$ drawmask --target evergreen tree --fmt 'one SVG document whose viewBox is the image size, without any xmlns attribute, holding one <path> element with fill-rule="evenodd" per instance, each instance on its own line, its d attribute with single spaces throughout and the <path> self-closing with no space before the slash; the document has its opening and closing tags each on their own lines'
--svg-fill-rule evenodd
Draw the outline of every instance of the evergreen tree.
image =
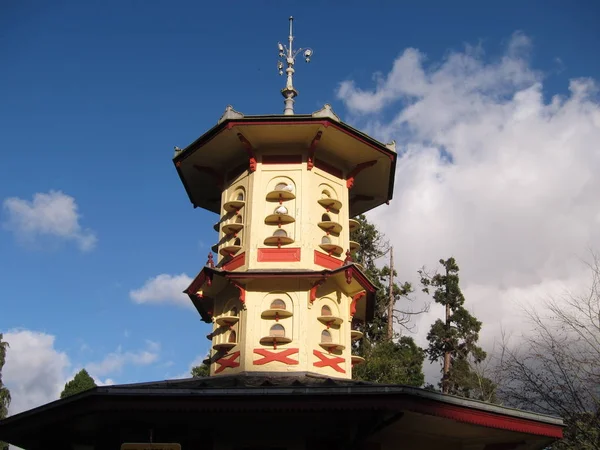
<svg viewBox="0 0 600 450">
<path fill-rule="evenodd" d="M 210 368 L 207 364 L 203 363 L 200 365 L 192 367 L 191 372 L 192 377 L 197 378 L 206 377 L 210 376 Z"/>
<path fill-rule="evenodd" d="M 411 311 L 393 309 L 396 302 L 410 300 L 408 296 L 413 290 L 409 283 L 398 284 L 392 283 L 392 295 L 390 296 L 390 278 L 392 274 L 389 266 L 377 267 L 376 260 L 387 254 L 390 249 L 383 236 L 373 224 L 369 223 L 363 214 L 355 218 L 360 224 L 360 228 L 351 233 L 351 239 L 359 244 L 360 248 L 353 257 L 354 261 L 362 266 L 366 275 L 376 287 L 374 319 L 369 323 L 353 323 L 353 327 L 363 332 L 363 338 L 353 344 L 353 353 L 364 358 L 365 362 L 353 368 L 353 377 L 361 380 L 377 382 L 403 384 L 418 386 L 423 384 L 422 366 L 424 359 L 424 354 L 411 337 L 404 336 L 399 339 L 393 334 L 388 336 L 388 325 L 389 321 L 408 329 L 410 320 L 413 314 Z"/>
<path fill-rule="evenodd" d="M 424 382 L 424 375 L 422 370 L 424 358 L 424 352 L 414 341 L 411 337 L 403 336 L 396 342 L 389 340 L 384 340 L 373 346 L 368 347 L 364 353 L 366 362 L 353 368 L 353 378 L 360 380 L 390 384 L 401 384 L 415 386 L 422 386 Z"/>
<path fill-rule="evenodd" d="M 426 351 L 430 361 L 442 361 L 442 378 L 440 385 L 442 392 L 466 397 L 491 401 L 495 400 L 495 386 L 491 381 L 477 373 L 473 366 L 481 363 L 486 357 L 486 352 L 477 344 L 482 324 L 463 307 L 465 300 L 459 285 L 459 268 L 454 258 L 439 261 L 444 270 L 431 276 L 423 270 L 419 271 L 424 292 L 430 294 L 433 289 L 432 295 L 435 302 L 445 307 L 445 320 L 438 319 L 432 326 L 427 336 L 430 345 Z"/>
<path fill-rule="evenodd" d="M 74 395 L 97 386 L 92 378 L 84 368 L 75 375 L 74 379 L 66 383 L 63 391 L 61 392 L 60 397 L 61 399 L 69 396 Z"/>
<path fill-rule="evenodd" d="M 8 414 L 8 408 L 10 404 L 11 400 L 10 391 L 4 385 L 2 379 L 2 370 L 5 363 L 7 348 L 9 347 L 8 342 L 3 341 L 3 335 L 4 334 L 0 333 L 0 419 L 4 419 Z M 8 444 L 0 441 L 0 450 L 8 450 Z"/>
</svg>

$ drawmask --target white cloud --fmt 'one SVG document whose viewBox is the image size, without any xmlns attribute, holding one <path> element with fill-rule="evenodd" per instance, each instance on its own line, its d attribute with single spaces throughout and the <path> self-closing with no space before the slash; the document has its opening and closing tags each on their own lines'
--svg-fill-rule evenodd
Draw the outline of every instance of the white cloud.
<svg viewBox="0 0 600 450">
<path fill-rule="evenodd" d="M 115 382 L 113 379 L 109 378 L 107 378 L 103 380 L 99 378 L 93 377 L 92 377 L 97 386 L 110 386 L 115 384 Z"/>
<path fill-rule="evenodd" d="M 182 291 L 191 284 L 192 279 L 185 274 L 176 275 L 160 274 L 153 278 L 147 280 L 141 288 L 130 291 L 130 298 L 137 303 L 174 303 L 179 305 L 188 307 L 192 306 L 187 296 Z"/>
<path fill-rule="evenodd" d="M 70 364 L 68 356 L 54 348 L 55 337 L 51 335 L 40 332 L 25 330 L 9 331 L 4 334 L 4 340 L 9 343 L 10 347 L 7 352 L 6 364 L 3 370 L 4 381 L 11 393 L 12 400 L 9 411 L 11 415 L 30 409 L 57 399 L 64 386 L 66 378 L 66 372 Z"/>
<path fill-rule="evenodd" d="M 47 193 L 36 193 L 31 201 L 15 197 L 5 198 L 3 205 L 8 215 L 8 219 L 5 224 L 6 228 L 10 230 L 23 242 L 32 243 L 44 236 L 48 236 L 61 239 L 74 241 L 82 251 L 89 251 L 95 247 L 97 240 L 95 233 L 88 229 L 83 229 L 80 224 L 80 215 L 74 198 L 59 191 L 51 191 Z"/>
<path fill-rule="evenodd" d="M 9 343 L 6 359 L 6 363 L 3 369 L 3 380 L 11 393 L 12 400 L 9 410 L 10 415 L 25 411 L 58 399 L 67 381 L 71 380 L 84 366 L 98 386 L 115 384 L 115 379 L 106 376 L 120 373 L 126 365 L 148 365 L 157 361 L 159 356 L 160 344 L 147 339 L 145 349 L 124 352 L 119 348 L 99 362 L 94 362 L 81 366 L 72 365 L 69 356 L 65 353 L 55 348 L 55 336 L 41 332 L 29 330 L 12 330 L 4 334 L 4 340 Z"/>
<path fill-rule="evenodd" d="M 129 365 L 148 365 L 157 361 L 159 357 L 160 344 L 148 340 L 146 349 L 133 352 L 129 351 L 125 352 L 119 347 L 116 352 L 113 352 L 105 356 L 103 360 L 99 362 L 93 362 L 86 365 L 88 371 L 96 380 L 99 377 L 111 374 L 116 374 L 121 372 L 124 366 Z"/>
<path fill-rule="evenodd" d="M 501 325 L 509 330 L 520 331 L 524 326 L 517 307 L 524 302 L 536 304 L 548 294 L 583 284 L 585 271 L 578 258 L 586 257 L 589 248 L 600 249 L 600 176 L 600 151 L 600 106 L 595 82 L 589 78 L 570 80 L 568 95 L 544 99 L 544 76 L 531 67 L 528 56 L 531 45 L 526 35 L 514 34 L 503 56 L 489 61 L 482 50 L 470 48 L 449 54 L 443 61 L 426 64 L 426 57 L 416 49 L 407 49 L 394 62 L 389 74 L 377 77 L 374 87 L 365 90 L 349 80 L 341 83 L 337 95 L 346 105 L 356 125 L 384 141 L 397 140 L 399 150 L 394 199 L 388 207 L 382 206 L 369 215 L 394 244 L 400 277 L 416 281 L 415 270 L 425 264 L 432 269 L 440 258 L 455 256 L 461 268 L 461 279 L 468 306 L 484 323 L 482 338 L 489 348 Z M 423 346 L 428 328 L 440 311 L 433 307 L 431 313 L 418 319 L 418 340 Z"/>
<path fill-rule="evenodd" d="M 184 372 L 176 375 L 171 378 L 175 379 L 179 379 L 190 378 L 191 376 L 191 372 L 192 368 L 201 365 L 205 359 L 207 359 L 210 355 L 210 349 L 209 349 L 202 355 L 198 355 L 189 365 L 187 371 Z"/>
</svg>

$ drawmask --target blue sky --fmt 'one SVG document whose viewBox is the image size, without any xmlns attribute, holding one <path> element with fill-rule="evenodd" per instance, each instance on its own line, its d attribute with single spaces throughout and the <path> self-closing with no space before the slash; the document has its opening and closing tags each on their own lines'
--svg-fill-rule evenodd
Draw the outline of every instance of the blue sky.
<svg viewBox="0 0 600 450">
<path fill-rule="evenodd" d="M 479 48 L 477 58 L 484 65 L 502 60 L 517 31 L 528 38 L 526 66 L 535 72 L 545 103 L 555 94 L 569 96 L 569 81 L 581 77 L 599 78 L 600 33 L 595 19 L 600 16 L 600 5 L 591 1 L 474 2 L 356 2 L 234 2 L 222 7 L 216 2 L 117 1 L 83 2 L 60 0 L 56 2 L 6 1 L 0 7 L 1 96 L 0 233 L 0 283 L 3 288 L 0 331 L 44 340 L 45 356 L 61 355 L 54 382 L 59 385 L 79 367 L 95 368 L 99 380 L 133 382 L 177 376 L 187 372 L 192 361 L 206 353 L 208 325 L 202 324 L 194 310 L 177 303 L 170 291 L 143 295 L 144 303 L 135 302 L 131 293 L 159 274 L 194 276 L 203 265 L 214 239 L 214 214 L 192 208 L 171 162 L 173 145 L 184 147 L 214 125 L 228 103 L 246 114 L 281 113 L 283 79 L 276 74 L 276 42 L 286 40 L 289 14 L 295 17 L 296 45 L 313 47 L 314 55 L 311 65 L 299 64 L 295 82 L 300 92 L 295 111 L 309 114 L 328 102 L 350 124 L 372 132 L 380 139 L 397 136 L 380 124 L 391 121 L 407 102 L 402 98 L 366 114 L 339 95 L 340 82 L 352 80 L 356 90 L 376 90 L 375 72 L 384 77 L 407 47 L 426 55 L 422 66 L 435 73 L 452 52 L 463 52 L 466 44 Z M 16 355 L 7 364 L 14 380 L 17 373 Z M 15 386 L 18 396 L 27 395 L 28 386 Z M 18 366 L 38 370 L 35 360 Z"/>
</svg>

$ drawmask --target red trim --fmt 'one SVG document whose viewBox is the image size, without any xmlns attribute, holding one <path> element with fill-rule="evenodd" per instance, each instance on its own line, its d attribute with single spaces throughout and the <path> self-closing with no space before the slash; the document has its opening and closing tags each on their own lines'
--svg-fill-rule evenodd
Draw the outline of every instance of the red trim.
<svg viewBox="0 0 600 450">
<path fill-rule="evenodd" d="M 256 170 L 257 162 L 251 143 L 240 133 L 238 131 L 237 136 L 238 138 L 244 147 L 248 155 L 249 159 L 249 170 L 250 172 L 254 172 Z"/>
<path fill-rule="evenodd" d="M 343 178 L 343 172 L 339 169 L 319 159 L 315 159 L 315 161 L 314 165 L 318 168 L 330 174 L 339 178 Z"/>
<path fill-rule="evenodd" d="M 330 358 L 321 352 L 317 350 L 313 350 L 313 354 L 321 360 L 312 364 L 316 367 L 330 367 L 336 371 L 341 373 L 345 373 L 347 372 L 338 365 L 346 361 L 341 357 L 334 357 Z"/>
<path fill-rule="evenodd" d="M 262 164 L 302 164 L 302 155 L 263 155 L 262 158 Z"/>
<path fill-rule="evenodd" d="M 563 438 L 563 433 L 562 427 L 555 425 L 538 422 L 526 419 L 510 417 L 502 415 L 444 403 L 422 400 L 417 401 L 413 399 L 407 407 L 412 411 L 442 417 L 461 422 L 479 425 L 488 427 L 557 438 Z"/>
<path fill-rule="evenodd" d="M 314 166 L 314 157 L 317 145 L 322 135 L 322 131 L 319 131 L 313 139 L 309 148 L 307 163 L 307 170 L 311 170 Z"/>
<path fill-rule="evenodd" d="M 316 250 L 314 252 L 314 263 L 320 266 L 330 269 L 335 269 L 342 266 L 342 261 L 336 258 Z"/>
<path fill-rule="evenodd" d="M 366 296 L 366 291 L 362 291 L 355 295 L 354 294 L 350 307 L 350 316 L 352 317 L 355 315 L 356 311 L 356 305 L 358 300 L 365 296 Z"/>
<path fill-rule="evenodd" d="M 301 248 L 258 248 L 257 260 L 260 262 L 297 262 L 301 260 Z"/>
<path fill-rule="evenodd" d="M 256 365 L 262 365 L 266 364 L 270 362 L 281 362 L 288 365 L 295 365 L 299 364 L 299 361 L 290 358 L 288 357 L 299 352 L 299 348 L 290 348 L 285 350 L 277 352 L 272 351 L 264 349 L 254 349 L 254 353 L 264 357 L 254 361 L 253 364 Z"/>
<path fill-rule="evenodd" d="M 347 188 L 350 189 L 354 186 L 354 181 L 356 176 L 363 170 L 367 168 L 371 167 L 377 163 L 377 160 L 371 160 L 373 161 L 364 162 L 357 165 L 347 176 Z"/>
<path fill-rule="evenodd" d="M 234 270 L 244 265 L 245 263 L 245 252 L 243 252 L 233 258 L 225 264 L 223 265 L 223 269 L 228 271 L 230 270 Z"/>
<path fill-rule="evenodd" d="M 227 368 L 234 368 L 239 367 L 240 363 L 235 361 L 240 355 L 240 350 L 233 353 L 225 356 L 214 362 L 221 366 L 215 370 L 215 374 L 219 373 L 223 371 Z"/>
</svg>

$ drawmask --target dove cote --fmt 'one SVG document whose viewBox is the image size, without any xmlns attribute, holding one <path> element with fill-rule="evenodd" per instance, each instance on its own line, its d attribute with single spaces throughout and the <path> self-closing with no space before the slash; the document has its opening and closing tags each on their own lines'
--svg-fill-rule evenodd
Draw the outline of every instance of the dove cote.
<svg viewBox="0 0 600 450">
<path fill-rule="evenodd" d="M 215 213 L 215 240 L 208 261 L 185 291 L 204 321 L 212 324 L 209 363 L 211 376 L 250 372 L 303 372 L 351 379 L 352 366 L 363 360 L 351 354 L 352 342 L 362 337 L 361 330 L 373 317 L 375 287 L 354 255 L 360 247 L 350 236 L 360 225 L 357 216 L 390 201 L 392 197 L 396 159 L 395 144 L 386 145 L 342 122 L 329 105 L 311 114 L 290 114 L 288 109 L 281 115 L 249 116 L 237 111 L 230 104 L 214 126 L 184 149 L 177 149 L 173 161 L 192 205 Z"/>
</svg>

